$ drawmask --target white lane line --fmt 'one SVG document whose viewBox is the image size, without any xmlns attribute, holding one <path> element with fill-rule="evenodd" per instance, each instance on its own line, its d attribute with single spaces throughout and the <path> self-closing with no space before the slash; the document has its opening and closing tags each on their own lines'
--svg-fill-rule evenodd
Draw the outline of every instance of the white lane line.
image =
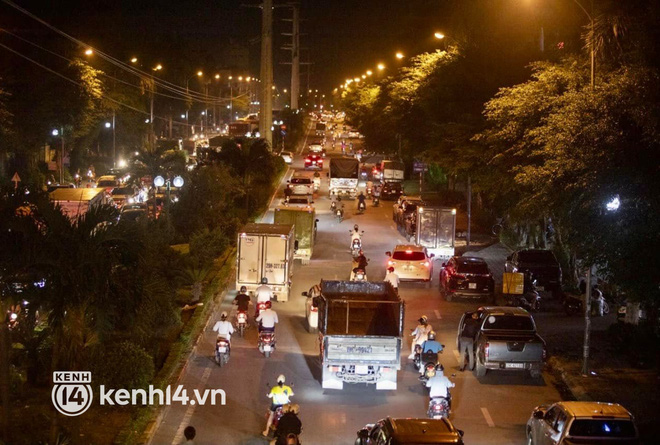
<svg viewBox="0 0 660 445">
<path fill-rule="evenodd" d="M 489 427 L 495 427 L 495 425 L 487 409 L 488 408 L 482 407 L 481 410 L 484 417 Z"/>
<path fill-rule="evenodd" d="M 176 445 L 181 443 L 183 438 L 183 433 L 185 428 L 190 425 L 190 421 L 194 413 L 195 409 L 197 405 L 189 402 L 188 407 L 181 422 L 173 440 L 171 445 Z M 206 384 L 210 376 L 211 372 L 211 367 L 207 367 L 204 372 L 200 381 L 200 390 L 203 390 L 203 388 Z"/>
<path fill-rule="evenodd" d="M 458 350 L 454 350 L 452 351 L 458 363 L 459 362 L 460 364 L 460 355 Z"/>
<path fill-rule="evenodd" d="M 439 310 L 435 309 L 437 310 L 434 310 L 434 312 L 436 316 L 437 319 L 440 320 L 442 319 L 441 315 L 439 311 Z"/>
</svg>

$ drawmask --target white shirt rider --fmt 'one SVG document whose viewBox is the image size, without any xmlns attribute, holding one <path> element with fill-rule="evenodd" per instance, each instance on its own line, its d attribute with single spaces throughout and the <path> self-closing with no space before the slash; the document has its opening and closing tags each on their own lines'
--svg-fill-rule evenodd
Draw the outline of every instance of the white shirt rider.
<svg viewBox="0 0 660 445">
<path fill-rule="evenodd" d="M 268 329 L 273 329 L 278 321 L 278 317 L 276 312 L 269 308 L 261 312 L 261 313 L 256 319 L 257 322 L 260 322 L 262 327 Z"/>
<path fill-rule="evenodd" d="M 234 329 L 232 323 L 228 321 L 224 320 L 219 320 L 221 321 L 217 321 L 213 328 L 213 331 L 217 332 L 219 337 L 223 337 L 230 341 L 232 333 L 233 335 Z"/>
<path fill-rule="evenodd" d="M 257 303 L 264 303 L 268 301 L 271 301 L 273 293 L 271 288 L 267 284 L 263 284 L 256 288 L 255 292 L 257 299 Z"/>
<path fill-rule="evenodd" d="M 388 271 L 386 274 L 384 281 L 389 282 L 390 282 L 392 286 L 396 289 L 398 289 L 400 280 L 398 275 L 397 273 Z"/>
<path fill-rule="evenodd" d="M 456 385 L 448 378 L 444 375 L 442 371 L 437 370 L 435 376 L 431 377 L 426 383 L 426 387 L 430 388 L 429 393 L 429 398 L 439 397 L 449 398 L 449 389 Z"/>
</svg>

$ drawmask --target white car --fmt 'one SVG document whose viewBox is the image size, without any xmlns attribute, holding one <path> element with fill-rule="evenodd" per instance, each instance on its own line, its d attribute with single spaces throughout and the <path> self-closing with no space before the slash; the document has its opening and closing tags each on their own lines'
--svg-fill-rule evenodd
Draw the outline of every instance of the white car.
<svg viewBox="0 0 660 445">
<path fill-rule="evenodd" d="M 286 164 L 291 164 L 293 161 L 293 153 L 289 151 L 282 151 L 280 154 L 280 155 Z"/>
<path fill-rule="evenodd" d="M 429 255 L 425 247 L 405 244 L 395 246 L 394 250 L 390 252 L 386 252 L 389 258 L 387 263 L 387 267 L 393 267 L 395 272 L 401 281 L 422 281 L 426 282 L 430 285 L 433 275 L 433 254 Z"/>
<path fill-rule="evenodd" d="M 291 191 L 291 195 L 312 195 L 314 190 L 314 186 L 313 177 L 305 172 L 296 172 L 293 176 L 289 182 L 288 187 Z"/>
</svg>

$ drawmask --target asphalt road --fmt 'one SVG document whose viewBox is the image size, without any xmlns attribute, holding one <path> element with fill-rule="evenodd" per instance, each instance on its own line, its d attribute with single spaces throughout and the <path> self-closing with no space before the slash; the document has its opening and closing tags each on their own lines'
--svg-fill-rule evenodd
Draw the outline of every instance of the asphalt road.
<svg viewBox="0 0 660 445">
<path fill-rule="evenodd" d="M 179 381 L 188 391 L 221 388 L 226 392 L 226 406 L 198 405 L 166 407 L 150 443 L 167 445 L 182 443 L 184 427 L 192 424 L 197 430 L 196 444 L 267 444 L 261 436 L 269 403 L 266 394 L 278 375 L 285 374 L 295 393 L 293 400 L 300 405 L 303 425 L 302 443 L 322 445 L 353 444 L 357 429 L 386 416 L 405 417 L 425 417 L 428 399 L 407 356 L 410 351 L 410 336 L 406 339 L 397 391 L 379 391 L 365 385 L 345 385 L 344 391 L 323 390 L 321 386 L 317 335 L 308 333 L 304 312 L 305 297 L 300 294 L 322 279 L 347 279 L 350 272 L 349 231 L 356 222 L 365 233 L 363 239 L 365 253 L 371 261 L 366 273 L 371 281 L 384 278 L 386 259 L 385 252 L 404 240 L 398 233 L 392 220 L 392 201 L 383 201 L 378 209 L 369 204 L 365 215 L 356 215 L 356 201 L 346 201 L 346 217 L 341 224 L 330 214 L 326 180 L 315 200 L 319 225 L 313 259 L 309 265 L 295 264 L 291 298 L 288 302 L 273 304 L 281 319 L 277 329 L 277 349 L 269 359 L 264 358 L 256 348 L 257 329 L 249 329 L 243 339 L 236 335 L 232 338 L 232 354 L 227 366 L 220 368 L 213 362 L 214 333 L 210 330 L 216 318 L 212 319 Z M 424 284 L 404 283 L 399 290 L 406 303 L 406 333 L 413 329 L 420 315 L 426 314 L 446 348 L 441 360 L 447 375 L 454 374 L 452 423 L 465 432 L 465 444 L 524 444 L 524 426 L 535 405 L 559 401 L 560 395 L 551 382 L 551 376 L 544 374 L 542 382 L 521 374 L 489 373 L 485 378 L 477 379 L 472 373 L 459 371 L 455 341 L 457 326 L 462 312 L 478 307 L 478 302 L 444 302 L 436 286 L 440 263 L 435 261 L 433 286 L 427 290 Z M 224 293 L 216 312 L 229 309 L 235 291 Z M 301 169 L 301 158 L 297 156 L 293 166 Z M 272 211 L 264 217 L 266 222 L 272 221 Z"/>
</svg>

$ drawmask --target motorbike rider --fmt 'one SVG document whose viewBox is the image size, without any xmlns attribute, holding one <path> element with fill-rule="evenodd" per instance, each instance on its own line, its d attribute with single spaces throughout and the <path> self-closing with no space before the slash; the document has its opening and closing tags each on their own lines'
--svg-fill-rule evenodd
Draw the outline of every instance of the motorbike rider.
<svg viewBox="0 0 660 445">
<path fill-rule="evenodd" d="M 591 302 L 592 314 L 595 316 L 602 317 L 604 314 L 604 304 L 605 302 L 603 294 L 598 285 L 594 284 L 592 287 L 591 296 Z"/>
<path fill-rule="evenodd" d="M 362 205 L 366 210 L 366 198 L 363 192 L 361 191 L 359 195 L 357 196 L 358 202 L 358 209 L 360 209 Z"/>
<path fill-rule="evenodd" d="M 247 293 L 247 289 L 246 286 L 241 286 L 240 290 L 233 301 L 233 304 L 237 306 L 237 310 L 240 312 L 244 312 L 247 314 L 249 307 L 252 303 L 250 297 Z"/>
<path fill-rule="evenodd" d="M 432 399 L 436 397 L 441 397 L 445 398 L 449 403 L 451 400 L 451 395 L 449 389 L 456 386 L 450 379 L 445 376 L 443 372 L 444 368 L 440 363 L 436 367 L 435 375 L 430 378 L 426 383 L 426 387 L 429 388 L 429 397 Z"/>
<path fill-rule="evenodd" d="M 287 437 L 291 434 L 298 436 L 301 434 L 302 428 L 302 424 L 298 416 L 299 412 L 299 404 L 287 404 L 283 406 L 283 414 L 278 423 L 275 433 L 275 440 L 270 443 L 273 445 L 287 445 Z"/>
<path fill-rule="evenodd" d="M 259 314 L 259 310 L 258 307 L 259 303 L 263 303 L 270 302 L 272 298 L 273 294 L 272 288 L 267 284 L 269 280 L 265 277 L 262 277 L 260 286 L 256 288 L 255 293 L 257 300 L 257 304 L 255 316 L 256 318 Z"/>
<path fill-rule="evenodd" d="M 436 335 L 435 331 L 430 331 L 427 336 L 427 340 L 423 342 L 421 346 L 422 350 L 422 355 L 430 355 L 435 354 L 434 358 L 434 362 L 437 363 L 439 362 L 438 355 L 443 350 L 443 346 L 436 339 Z M 422 367 L 420 371 L 423 375 L 424 368 Z"/>
<path fill-rule="evenodd" d="M 275 324 L 278 323 L 278 317 L 276 312 L 271 309 L 272 304 L 269 300 L 264 304 L 266 304 L 266 309 L 261 312 L 256 318 L 256 322 L 260 323 L 259 324 L 259 332 L 264 331 L 269 331 L 273 332 L 275 329 Z"/>
<path fill-rule="evenodd" d="M 356 240 L 358 240 L 359 241 L 358 246 L 361 246 L 361 234 L 359 230 L 359 226 L 355 223 L 354 228 L 354 229 L 351 233 L 351 241 L 350 246 L 352 250 Z"/>
<path fill-rule="evenodd" d="M 216 322 L 213 328 L 213 332 L 217 332 L 217 336 L 225 338 L 231 344 L 230 340 L 232 335 L 234 331 L 234 328 L 231 322 L 227 321 L 227 316 L 228 318 L 227 312 L 223 311 L 221 314 L 220 320 Z"/>
<path fill-rule="evenodd" d="M 390 266 L 387 270 L 384 281 L 389 282 L 397 293 L 398 293 L 398 289 L 400 280 L 398 274 L 395 273 L 394 269 L 395 268 Z"/>
<path fill-rule="evenodd" d="M 357 257 L 353 259 L 353 266 L 354 266 L 352 270 L 350 279 L 353 280 L 356 272 L 359 268 L 366 272 L 366 267 L 368 264 L 368 260 L 364 254 L 363 250 L 360 250 L 358 255 Z"/>
<path fill-rule="evenodd" d="M 408 359 L 414 359 L 415 350 L 415 346 L 419 344 L 420 345 L 427 340 L 428 334 L 433 330 L 432 326 L 428 322 L 428 317 L 424 314 L 418 321 L 418 325 L 411 334 L 414 338 L 411 345 L 411 352 Z"/>
<path fill-rule="evenodd" d="M 271 401 L 270 414 L 268 418 L 265 430 L 262 434 L 264 436 L 268 436 L 269 431 L 272 424 L 275 412 L 278 408 L 290 403 L 290 397 L 294 395 L 292 389 L 288 386 L 284 384 L 286 380 L 285 375 L 279 375 L 277 379 L 277 385 L 273 386 L 267 396 Z"/>
</svg>

